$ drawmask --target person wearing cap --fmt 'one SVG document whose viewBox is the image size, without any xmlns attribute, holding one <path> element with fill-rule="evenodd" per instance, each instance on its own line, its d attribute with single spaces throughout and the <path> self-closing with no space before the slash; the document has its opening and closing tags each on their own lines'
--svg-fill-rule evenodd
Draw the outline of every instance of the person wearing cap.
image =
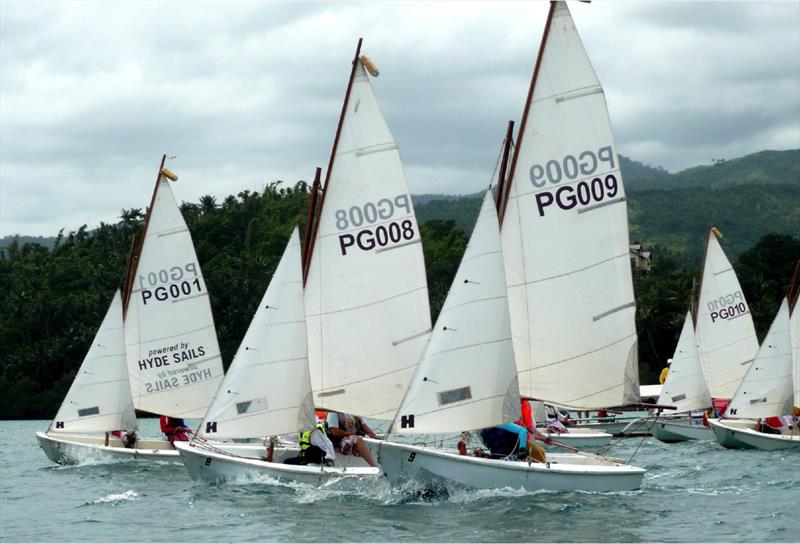
<svg viewBox="0 0 800 544">
<path fill-rule="evenodd" d="M 664 384 L 667 378 L 669 372 L 669 368 L 672 362 L 671 358 L 667 360 L 667 366 L 662 369 L 659 379 L 660 384 Z"/>
</svg>

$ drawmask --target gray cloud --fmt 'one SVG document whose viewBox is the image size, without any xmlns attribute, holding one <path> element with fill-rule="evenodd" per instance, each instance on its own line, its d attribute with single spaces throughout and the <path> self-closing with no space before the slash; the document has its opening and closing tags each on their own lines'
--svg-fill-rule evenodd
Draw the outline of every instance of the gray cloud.
<svg viewBox="0 0 800 544">
<path fill-rule="evenodd" d="M 365 50 L 379 65 L 383 74 L 372 82 L 402 152 L 412 192 L 468 193 L 485 188 L 494 167 L 507 120 L 520 118 L 547 8 L 546 3 L 494 2 L 258 3 L 254 2 L 198 3 L 4 2 L 0 3 L 0 233 L 48 234 L 115 219 L 121 208 L 145 207 L 162 151 L 179 157 L 170 165 L 182 177 L 175 190 L 179 200 L 195 200 L 205 193 L 219 197 L 274 180 L 308 179 L 327 162 L 356 39 L 365 37 Z M 800 148 L 800 3 L 596 2 L 570 5 L 582 38 L 604 87 L 620 152 L 639 160 L 674 170 L 768 148 Z"/>
</svg>

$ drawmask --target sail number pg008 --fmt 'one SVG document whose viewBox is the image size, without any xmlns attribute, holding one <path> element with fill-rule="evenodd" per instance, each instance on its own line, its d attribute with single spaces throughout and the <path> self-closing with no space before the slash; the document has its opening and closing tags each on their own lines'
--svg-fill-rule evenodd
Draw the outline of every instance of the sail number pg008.
<svg viewBox="0 0 800 544">
<path fill-rule="evenodd" d="M 383 198 L 373 202 L 368 202 L 361 206 L 353 206 L 348 209 L 337 209 L 334 214 L 336 228 L 340 231 L 355 229 L 361 229 L 354 232 L 341 233 L 338 237 L 341 254 L 346 256 L 349 249 L 355 247 L 363 251 L 368 251 L 412 240 L 415 236 L 414 222 L 410 219 L 402 219 L 392 220 L 397 215 L 409 215 L 411 211 L 410 200 L 408 194 L 400 194 L 393 198 Z M 380 225 L 372 226 L 380 221 Z"/>
<path fill-rule="evenodd" d="M 554 204 L 562 210 L 570 210 L 579 205 L 586 206 L 592 203 L 598 203 L 607 198 L 613 198 L 618 194 L 620 185 L 616 176 L 612 173 L 595 175 L 598 172 L 608 172 L 616 168 L 615 159 L 611 146 L 605 146 L 596 151 L 585 150 L 575 155 L 567 155 L 561 160 L 552 160 L 532 165 L 529 172 L 531 182 L 538 190 L 548 184 L 557 185 L 565 181 L 564 185 L 553 191 L 547 190 L 536 192 L 535 198 L 539 216 L 543 217 L 548 207 Z M 582 177 L 587 177 L 575 183 L 571 182 Z"/>
<path fill-rule="evenodd" d="M 138 275 L 141 291 L 142 301 L 145 305 L 153 299 L 163 301 L 202 292 L 202 284 L 198 276 L 198 269 L 196 263 L 191 262 L 181 266 L 174 266 L 168 269 L 161 269 L 156 271 Z"/>
</svg>

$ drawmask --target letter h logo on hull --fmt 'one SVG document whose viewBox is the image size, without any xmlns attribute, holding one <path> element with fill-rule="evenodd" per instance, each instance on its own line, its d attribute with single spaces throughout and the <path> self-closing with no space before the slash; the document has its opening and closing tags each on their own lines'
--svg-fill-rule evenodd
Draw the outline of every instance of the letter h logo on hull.
<svg viewBox="0 0 800 544">
<path fill-rule="evenodd" d="M 410 415 L 403 415 L 401 418 L 401 428 L 414 428 L 415 424 L 414 423 L 414 415 L 412 414 Z"/>
<path fill-rule="evenodd" d="M 212 433 L 216 433 L 217 431 L 217 423 L 218 422 L 215 421 L 211 422 L 206 422 L 206 429 L 205 431 L 207 434 Z"/>
</svg>

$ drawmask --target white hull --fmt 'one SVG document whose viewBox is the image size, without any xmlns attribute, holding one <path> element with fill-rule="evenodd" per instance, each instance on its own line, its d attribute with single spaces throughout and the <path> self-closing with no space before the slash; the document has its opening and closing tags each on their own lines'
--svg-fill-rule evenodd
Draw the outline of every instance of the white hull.
<svg viewBox="0 0 800 544">
<path fill-rule="evenodd" d="M 778 435 L 759 432 L 754 429 L 745 429 L 736 434 L 736 439 L 740 442 L 748 445 L 753 448 L 768 451 L 789 449 L 800 451 L 800 434 L 786 434 Z"/>
<path fill-rule="evenodd" d="M 103 437 L 88 435 L 66 434 L 60 435 L 37 432 L 36 436 L 40 446 L 50 460 L 58 464 L 78 464 L 90 462 L 107 462 L 125 460 L 154 460 L 178 462 L 179 458 L 177 450 L 171 449 L 168 441 L 164 440 L 143 438 L 137 441 L 137 448 L 125 448 L 117 437 L 110 438 L 108 447 Z"/>
<path fill-rule="evenodd" d="M 749 420 L 729 420 L 721 419 L 719 420 L 710 420 L 709 422 L 716 438 L 721 446 L 731 449 L 751 449 L 754 447 L 739 438 L 748 430 L 755 430 L 756 422 Z"/>
<path fill-rule="evenodd" d="M 209 483 L 221 483 L 227 481 L 239 481 L 273 479 L 277 481 L 303 483 L 315 485 L 326 484 L 338 484 L 343 481 L 350 483 L 364 479 L 376 479 L 380 477 L 380 471 L 376 468 L 366 466 L 360 459 L 349 456 L 337 456 L 337 461 L 349 462 L 353 465 L 325 467 L 318 465 L 289 465 L 281 463 L 284 459 L 296 455 L 298 450 L 292 449 L 277 448 L 274 453 L 274 462 L 266 462 L 257 457 L 249 457 L 217 450 L 218 444 L 213 444 L 211 450 L 199 444 L 183 442 L 176 444 L 182 460 L 193 480 Z"/>
<path fill-rule="evenodd" d="M 644 473 L 644 469 L 574 454 L 548 454 L 548 464 L 530 464 L 526 462 L 486 459 L 460 455 L 456 452 L 423 447 L 410 444 L 365 439 L 391 485 L 398 486 L 414 483 L 435 489 L 447 488 L 452 485 L 476 489 L 497 489 L 502 488 L 523 489 L 527 491 L 549 490 L 572 491 L 618 491 L 639 489 Z"/>
<path fill-rule="evenodd" d="M 543 432 L 544 435 L 563 444 L 576 448 L 600 448 L 610 445 L 614 435 L 607 433 L 592 429 L 580 428 L 574 428 L 570 427 L 567 433 Z"/>
<path fill-rule="evenodd" d="M 658 419 L 651 429 L 652 435 L 659 440 L 666 443 L 672 443 L 693 440 L 709 440 L 713 439 L 713 432 L 711 428 L 703 425 L 702 422 L 696 419 L 692 420 L 688 417 L 665 420 Z"/>
<path fill-rule="evenodd" d="M 573 428 L 594 430 L 610 434 L 616 437 L 636 437 L 647 436 L 651 434 L 650 428 L 652 424 L 652 418 L 633 418 L 613 421 L 599 421 L 583 423 L 579 423 L 574 426 L 569 428 L 571 432 Z"/>
</svg>

